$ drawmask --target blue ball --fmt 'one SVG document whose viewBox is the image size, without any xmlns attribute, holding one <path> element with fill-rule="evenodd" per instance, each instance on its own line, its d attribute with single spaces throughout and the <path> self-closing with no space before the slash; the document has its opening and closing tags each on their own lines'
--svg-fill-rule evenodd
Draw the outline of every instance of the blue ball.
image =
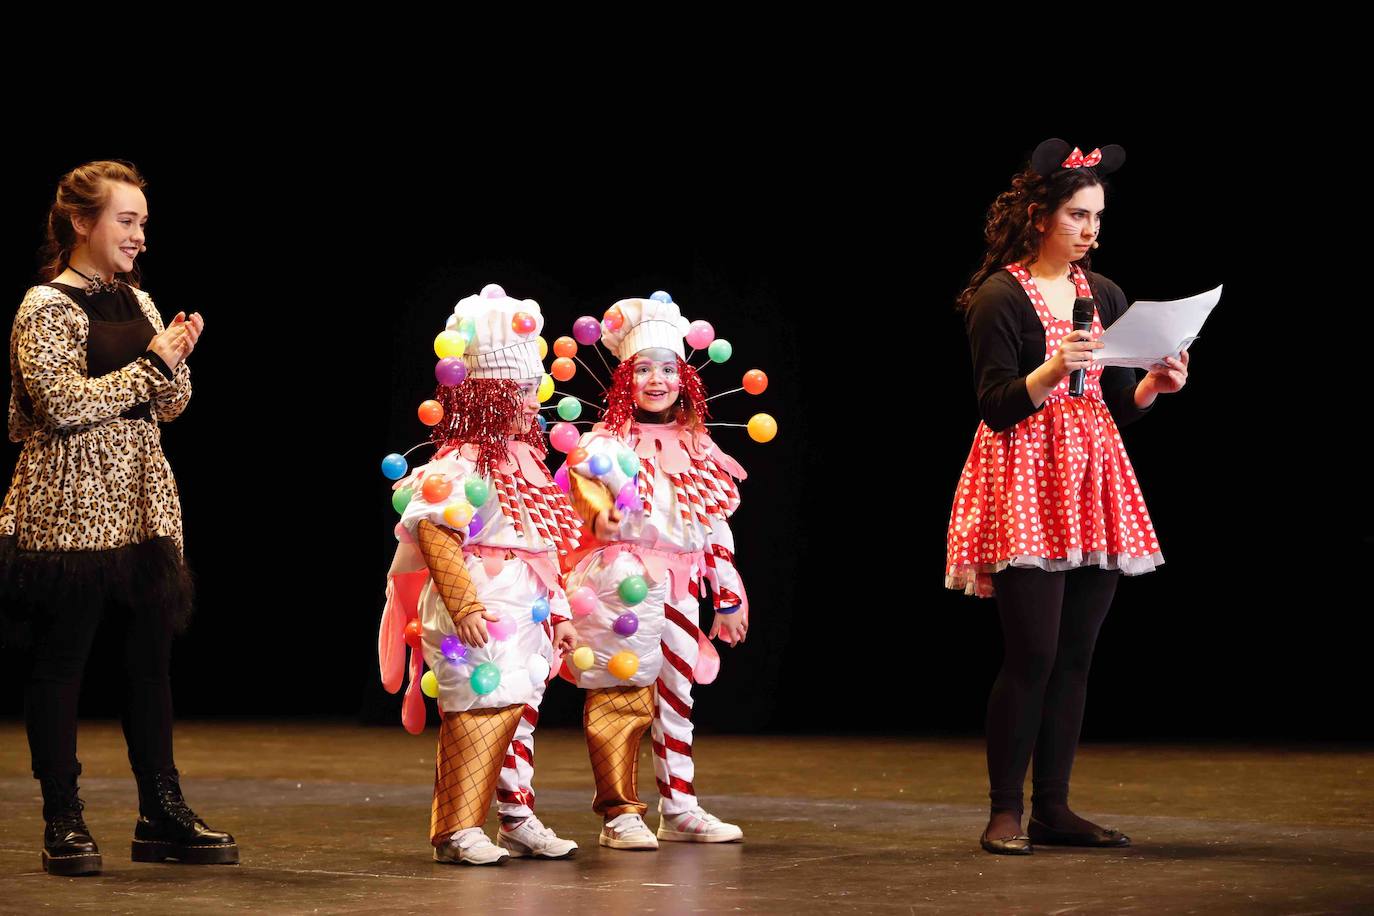
<svg viewBox="0 0 1374 916">
<path fill-rule="evenodd" d="M 550 607 L 547 599 L 541 596 L 534 603 L 532 607 L 531 614 L 533 621 L 537 623 L 541 623 L 549 617 L 550 611 Z"/>
<path fill-rule="evenodd" d="M 611 469 L 612 464 L 610 458 L 602 454 L 591 456 L 589 464 L 592 474 L 598 477 L 602 476 L 608 473 Z"/>
<path fill-rule="evenodd" d="M 672 303 L 673 300 L 670 294 L 665 291 L 660 290 L 653 293 L 650 298 L 653 300 L 663 303 Z"/>
<path fill-rule="evenodd" d="M 547 432 L 548 422 L 541 414 L 536 417 L 539 428 L 542 434 L 543 433 Z"/>
<path fill-rule="evenodd" d="M 405 476 L 408 469 L 408 465 L 404 457 L 396 452 L 388 455 L 381 461 L 381 469 L 385 477 L 391 480 L 398 480 Z"/>
</svg>

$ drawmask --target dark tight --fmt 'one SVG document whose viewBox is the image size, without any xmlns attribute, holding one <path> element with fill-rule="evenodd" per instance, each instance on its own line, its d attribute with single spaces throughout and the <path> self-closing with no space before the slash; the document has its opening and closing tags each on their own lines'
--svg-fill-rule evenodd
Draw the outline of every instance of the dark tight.
<svg viewBox="0 0 1374 916">
<path fill-rule="evenodd" d="M 1009 567 L 992 576 L 1005 644 L 1004 663 L 991 691 L 986 722 L 987 752 L 992 818 L 987 835 L 994 838 L 1018 833 L 1023 806 L 1022 788 L 1028 765 L 1034 752 L 1032 817 L 1061 829 L 1082 830 L 1091 828 L 1068 809 L 1069 779 L 1082 722 L 1088 674 L 1096 639 L 1113 597 L 1120 573 L 1091 566 L 1053 573 L 1031 568 Z"/>
<path fill-rule="evenodd" d="M 76 754 L 77 708 L 83 672 L 97 632 L 122 637 L 127 681 L 122 723 L 131 765 L 137 773 L 172 768 L 172 705 L 169 664 L 173 627 L 169 614 L 153 602 L 133 607 L 95 596 L 56 607 L 35 634 L 29 678 L 25 686 L 25 717 L 35 779 L 47 775 L 73 775 L 81 773 Z M 103 617 L 108 621 L 104 629 L 99 628 Z"/>
</svg>

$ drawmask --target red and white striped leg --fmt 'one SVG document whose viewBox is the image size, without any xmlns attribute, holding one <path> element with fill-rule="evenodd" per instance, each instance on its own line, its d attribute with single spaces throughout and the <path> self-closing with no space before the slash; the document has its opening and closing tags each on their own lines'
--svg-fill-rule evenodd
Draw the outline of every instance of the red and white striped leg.
<svg viewBox="0 0 1374 916">
<path fill-rule="evenodd" d="M 498 811 L 502 818 L 523 818 L 534 814 L 535 797 L 531 787 L 534 773 L 534 744 L 533 733 L 538 720 L 538 711 L 535 705 L 526 705 L 523 709 L 514 736 L 506 753 L 497 788 Z"/>
<path fill-rule="evenodd" d="M 656 684 L 654 718 L 652 724 L 653 762 L 661 800 L 659 809 L 666 814 L 676 814 L 692 810 L 697 804 L 694 786 L 694 765 L 692 753 L 692 672 L 698 657 L 698 614 L 697 589 L 693 586 L 690 595 L 678 604 L 665 603 L 666 623 L 661 641 L 663 661 Z"/>
</svg>

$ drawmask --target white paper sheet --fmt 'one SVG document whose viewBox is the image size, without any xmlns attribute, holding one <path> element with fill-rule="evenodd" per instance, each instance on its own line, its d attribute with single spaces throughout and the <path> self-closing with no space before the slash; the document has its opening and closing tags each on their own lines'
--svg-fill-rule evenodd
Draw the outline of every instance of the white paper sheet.
<svg viewBox="0 0 1374 916">
<path fill-rule="evenodd" d="M 1197 339 L 1203 324 L 1220 297 L 1222 285 L 1214 289 L 1188 298 L 1169 301 L 1139 301 L 1130 305 L 1126 311 L 1099 339 L 1105 346 L 1094 353 L 1095 361 L 1102 364 L 1148 369 L 1167 356 L 1177 357 L 1179 351 L 1188 347 Z"/>
</svg>

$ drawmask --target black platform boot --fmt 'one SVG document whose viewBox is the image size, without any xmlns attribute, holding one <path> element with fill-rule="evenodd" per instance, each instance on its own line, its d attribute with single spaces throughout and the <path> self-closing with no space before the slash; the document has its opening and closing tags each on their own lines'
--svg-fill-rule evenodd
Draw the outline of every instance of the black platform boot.
<svg viewBox="0 0 1374 916">
<path fill-rule="evenodd" d="M 85 804 L 79 799 L 76 774 L 40 776 L 43 799 L 43 814 L 46 824 L 42 857 L 43 870 L 53 875 L 72 876 L 99 874 L 102 869 L 102 858 L 81 813 Z"/>
<path fill-rule="evenodd" d="M 132 848 L 132 860 L 138 862 L 162 862 L 169 859 L 188 864 L 237 864 L 239 860 L 237 843 L 229 833 L 211 830 L 186 804 L 180 788 L 178 770 L 172 769 L 147 773 L 135 772 L 140 800 L 140 816 L 136 824 Z"/>
</svg>

